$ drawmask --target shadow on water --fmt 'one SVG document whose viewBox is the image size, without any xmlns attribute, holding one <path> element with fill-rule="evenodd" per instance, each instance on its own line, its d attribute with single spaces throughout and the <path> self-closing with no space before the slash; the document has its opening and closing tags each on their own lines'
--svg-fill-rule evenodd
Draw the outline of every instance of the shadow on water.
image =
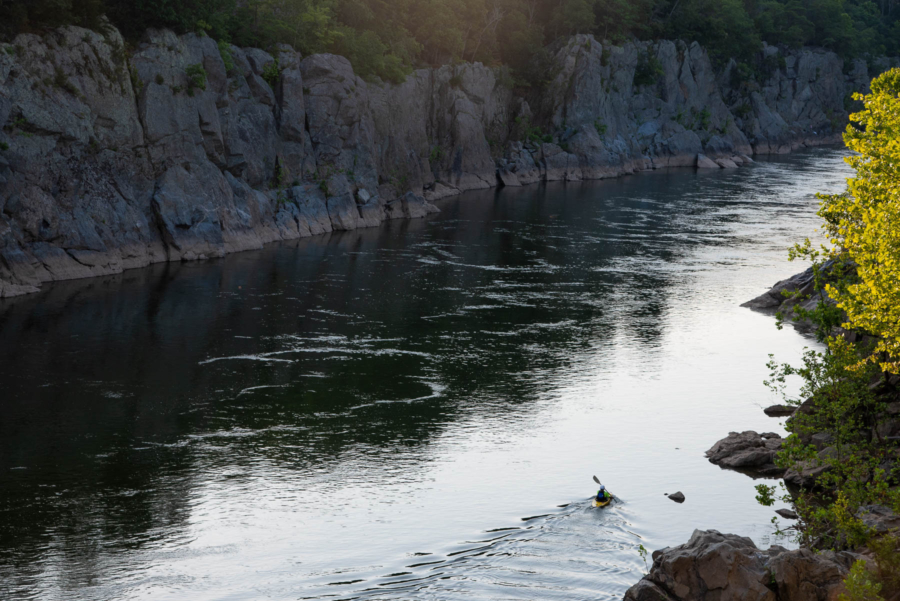
<svg viewBox="0 0 900 601">
<path fill-rule="evenodd" d="M 810 210 L 778 196 L 821 162 L 837 162 L 836 151 L 819 151 L 728 173 L 659 172 L 612 181 L 546 185 L 471 193 L 443 204 L 440 216 L 284 243 L 203 263 L 162 264 L 109 277 L 57 283 L 30 297 L 0 300 L 0 590 L 10 597 L 126 598 L 153 591 L 204 590 L 202 568 L 181 584 L 174 575 L 141 575 L 148 566 L 179 561 L 176 553 L 212 536 L 219 516 L 209 509 L 280 482 L 298 498 L 333 499 L 346 481 L 359 482 L 377 499 L 423 486 L 461 432 L 528 432 L 563 387 L 558 377 L 591 358 L 612 364 L 621 347 L 651 363 L 664 353 L 677 290 L 695 285 L 699 274 L 728 259 L 728 250 L 780 220 L 789 220 Z M 442 598 L 494 596 L 498 586 L 528 589 L 512 596 L 596 590 L 598 576 L 632 581 L 640 566 L 627 505 L 601 515 L 580 502 L 447 550 L 445 556 L 412 556 L 390 576 L 353 568 L 348 578 L 309 571 L 300 583 L 263 586 L 269 596 L 296 598 L 297 594 L 405 598 L 423 590 Z M 243 553 L 241 542 L 205 546 L 207 555 Z M 603 527 L 604 536 L 585 542 L 584 530 Z M 698 249 L 719 249 L 723 254 L 697 260 Z M 242 536 L 255 537 L 252 524 Z"/>
</svg>

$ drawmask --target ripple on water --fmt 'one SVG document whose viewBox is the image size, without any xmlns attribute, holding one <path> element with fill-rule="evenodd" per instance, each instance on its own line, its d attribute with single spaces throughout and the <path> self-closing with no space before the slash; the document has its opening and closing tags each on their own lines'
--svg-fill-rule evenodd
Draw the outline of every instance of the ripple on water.
<svg viewBox="0 0 900 601">
<path fill-rule="evenodd" d="M 76 600 L 151 599 L 617 599 L 646 569 L 638 551 L 682 543 L 697 526 L 750 535 L 761 546 L 775 541 L 770 510 L 756 505 L 752 480 L 708 464 L 702 452 L 732 428 L 778 429 L 760 410 L 769 400 L 762 386 L 768 352 L 789 360 L 813 342 L 737 305 L 799 268 L 785 261 L 785 248 L 817 227 L 814 193 L 841 190 L 847 170 L 838 151 L 818 150 L 722 172 L 663 171 L 617 180 L 479 191 L 445 203 L 436 217 L 285 243 L 198 264 L 160 265 L 108 278 L 56 283 L 37 296 L 0 304 L 0 598 Z M 594 473 L 628 502 L 601 510 L 588 507 Z M 688 500 L 677 506 L 662 494 L 682 489 Z"/>
</svg>

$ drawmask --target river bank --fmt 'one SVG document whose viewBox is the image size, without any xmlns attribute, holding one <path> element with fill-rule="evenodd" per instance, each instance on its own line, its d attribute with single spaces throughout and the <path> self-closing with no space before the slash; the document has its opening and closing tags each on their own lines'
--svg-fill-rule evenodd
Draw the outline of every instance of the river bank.
<svg viewBox="0 0 900 601">
<path fill-rule="evenodd" d="M 416 218 L 435 210 L 432 202 L 464 191 L 537 182 L 599 179 L 669 166 L 731 167 L 748 155 L 782 152 L 837 141 L 847 117 L 849 93 L 866 89 L 870 75 L 865 60 L 846 64 L 835 54 L 816 49 L 784 50 L 766 46 L 761 59 L 770 69 L 758 83 L 731 88 L 733 61 L 717 73 L 700 45 L 669 41 L 608 45 L 582 34 L 555 48 L 545 89 L 519 96 L 505 71 L 476 63 L 419 70 L 398 85 L 362 81 L 342 56 L 303 56 L 284 45 L 271 50 L 219 46 L 208 37 L 151 30 L 136 48 L 128 48 L 114 28 L 103 34 L 70 26 L 45 35 L 21 34 L 0 55 L 0 297 L 36 292 L 43 282 L 110 274 L 158 262 L 203 259 L 331 231 L 374 226 L 386 220 Z M 651 57 L 658 68 L 649 78 L 643 73 Z"/>
<path fill-rule="evenodd" d="M 816 521 L 815 507 L 834 495 L 835 482 L 827 478 L 837 468 L 833 458 L 840 460 L 842 447 L 851 448 L 849 441 L 824 428 L 811 427 L 817 413 L 825 410 L 820 399 L 813 395 L 800 404 L 768 406 L 765 413 L 773 417 L 786 417 L 794 441 L 786 440 L 776 433 L 732 432 L 706 452 L 710 462 L 755 478 L 783 478 L 787 498 L 799 505 L 791 509 L 779 509 L 775 513 L 792 525 L 784 529 L 804 544 L 792 552 L 777 545 L 761 550 L 748 538 L 711 530 L 696 530 L 686 544 L 654 551 L 650 572 L 626 592 L 625 601 L 671 600 L 676 601 L 731 598 L 786 601 L 831 600 L 848 593 L 853 564 L 865 565 L 861 573 L 877 575 L 878 589 L 865 598 L 894 599 L 900 594 L 896 581 L 896 537 L 900 531 L 900 515 L 888 504 L 872 503 L 848 510 L 844 499 L 843 530 L 826 532 Z M 885 445 L 872 453 L 873 467 L 854 476 L 875 487 L 884 486 L 882 497 L 890 500 L 889 489 L 900 484 L 900 443 L 900 420 L 900 376 L 878 372 L 865 384 L 878 403 L 859 407 L 875 414 L 843 415 L 849 431 L 864 429 L 863 437 Z M 793 307 L 812 312 L 820 301 L 812 268 L 776 283 L 770 290 L 740 306 L 775 315 L 808 333 L 816 327 L 807 319 L 792 321 Z M 812 450 L 805 460 L 781 462 L 778 455 L 789 443 L 809 445 Z M 840 329 L 845 339 L 866 348 L 871 338 Z M 760 492 L 757 498 L 764 504 L 773 504 L 764 499 L 771 494 Z M 826 373 L 817 374 L 824 381 Z"/>
</svg>

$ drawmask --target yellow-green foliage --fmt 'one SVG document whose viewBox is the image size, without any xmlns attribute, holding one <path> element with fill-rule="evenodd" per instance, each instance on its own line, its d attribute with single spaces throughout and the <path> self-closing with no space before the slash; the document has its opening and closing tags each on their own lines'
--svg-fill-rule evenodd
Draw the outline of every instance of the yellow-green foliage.
<svg viewBox="0 0 900 601">
<path fill-rule="evenodd" d="M 878 579 L 883 585 L 885 592 L 900 593 L 900 537 L 888 535 L 869 541 L 868 546 L 875 555 Z"/>
<path fill-rule="evenodd" d="M 900 374 L 900 69 L 895 68 L 872 80 L 872 94 L 854 96 L 864 104 L 864 110 L 850 116 L 859 127 L 850 124 L 844 136 L 847 147 L 860 154 L 846 158 L 847 162 L 856 170 L 856 176 L 848 180 L 848 193 L 822 197 L 823 204 L 820 214 L 826 219 L 826 230 L 835 245 L 835 252 L 857 263 L 858 281 L 841 287 L 829 286 L 828 291 L 848 315 L 848 327 L 862 330 L 880 337 L 874 357 L 881 361 L 883 369 Z"/>
<path fill-rule="evenodd" d="M 880 594 L 882 586 L 866 568 L 866 562 L 863 560 L 858 560 L 853 565 L 849 574 L 845 580 L 844 585 L 846 592 L 839 595 L 838 601 L 884 601 L 884 599 Z"/>
</svg>

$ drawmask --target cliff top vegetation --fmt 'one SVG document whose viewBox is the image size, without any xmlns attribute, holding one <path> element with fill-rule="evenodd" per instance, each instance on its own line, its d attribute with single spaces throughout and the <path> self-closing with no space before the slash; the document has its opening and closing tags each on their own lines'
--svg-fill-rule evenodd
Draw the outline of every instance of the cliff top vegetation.
<svg viewBox="0 0 900 601">
<path fill-rule="evenodd" d="M 267 47 L 276 42 L 287 42 L 305 54 L 331 52 L 348 57 L 359 75 L 399 81 L 415 67 L 469 61 L 510 66 L 523 85 L 535 80 L 528 75 L 554 40 L 577 33 L 592 33 L 599 39 L 621 42 L 627 39 L 678 39 L 701 42 L 717 62 L 733 58 L 748 64 L 762 42 L 793 47 L 814 44 L 848 57 L 900 54 L 900 0 L 0 0 L 0 37 L 8 38 L 16 33 L 72 24 L 102 29 L 104 15 L 130 39 L 137 40 L 148 27 L 169 27 L 181 33 L 194 30 L 240 46 Z"/>
</svg>

